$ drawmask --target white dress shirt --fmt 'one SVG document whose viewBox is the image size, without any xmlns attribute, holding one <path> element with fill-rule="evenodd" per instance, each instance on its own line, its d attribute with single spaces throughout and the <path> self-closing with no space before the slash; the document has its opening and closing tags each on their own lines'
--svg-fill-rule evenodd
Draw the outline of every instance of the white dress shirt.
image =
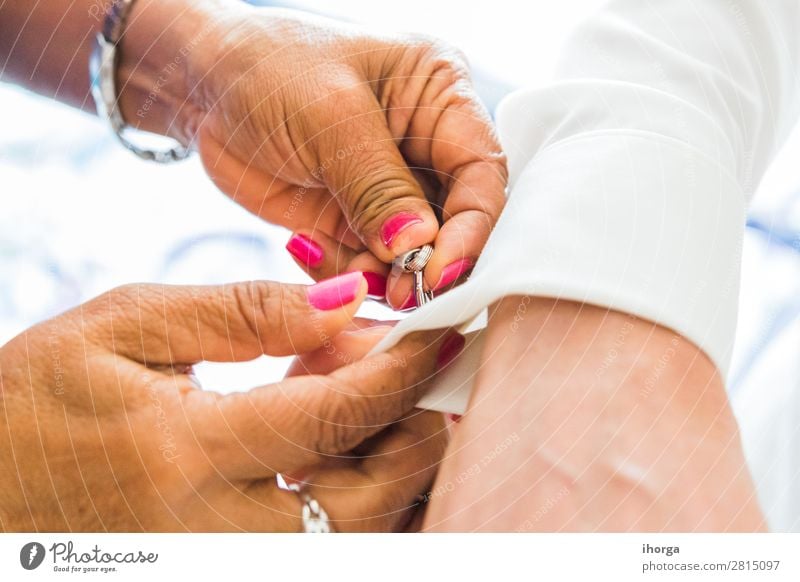
<svg viewBox="0 0 800 582">
<path fill-rule="evenodd" d="M 800 100 L 798 86 L 800 3 L 796 0 L 616 0 L 586 22 L 566 47 L 556 80 L 547 86 L 516 91 L 502 102 L 497 113 L 498 130 L 510 163 L 510 200 L 469 281 L 415 312 L 374 350 L 384 350 L 410 331 L 470 323 L 487 305 L 507 295 L 556 297 L 608 307 L 657 322 L 699 345 L 726 377 L 735 334 L 739 277 L 746 206 L 768 165 L 799 116 Z M 421 404 L 429 408 L 458 412 L 464 408 L 471 379 L 478 364 L 479 340 L 459 365 Z"/>
</svg>

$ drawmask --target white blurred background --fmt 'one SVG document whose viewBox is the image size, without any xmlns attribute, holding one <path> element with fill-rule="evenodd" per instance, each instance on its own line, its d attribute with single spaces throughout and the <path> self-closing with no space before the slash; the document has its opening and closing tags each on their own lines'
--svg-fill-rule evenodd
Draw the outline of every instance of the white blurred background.
<svg viewBox="0 0 800 582">
<path fill-rule="evenodd" d="M 282 250 L 289 233 L 261 222 L 218 193 L 204 175 L 197 160 L 166 167 L 140 161 L 116 144 L 105 125 L 86 115 L 0 83 L 0 344 L 26 327 L 84 301 L 113 286 L 129 282 L 218 283 L 259 278 L 304 282 L 308 279 Z M 750 213 L 745 246 L 739 328 L 730 391 L 762 502 L 774 528 L 800 530 L 800 172 L 795 161 L 800 155 L 800 136 L 795 134 L 764 181 Z M 513 87 L 547 82 L 561 46 L 576 23 L 603 4 L 602 0 L 468 2 L 407 0 L 399 4 L 346 0 L 332 4 L 305 0 L 292 5 L 390 30 L 423 32 L 439 36 L 461 47 L 471 60 L 480 90 L 490 108 Z M 201 366 L 198 374 L 206 387 L 229 392 L 280 378 L 287 361 L 265 359 L 249 364 Z M 373 306 L 369 315 L 388 315 Z"/>
</svg>

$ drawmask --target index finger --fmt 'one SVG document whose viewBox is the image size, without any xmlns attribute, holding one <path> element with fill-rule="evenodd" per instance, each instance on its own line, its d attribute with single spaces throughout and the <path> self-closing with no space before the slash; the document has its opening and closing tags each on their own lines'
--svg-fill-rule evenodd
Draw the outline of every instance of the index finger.
<svg viewBox="0 0 800 582">
<path fill-rule="evenodd" d="M 291 472 L 346 453 L 411 410 L 425 391 L 436 368 L 439 349 L 447 332 L 442 331 L 412 333 L 389 351 L 352 363 L 324 376 L 305 376 L 289 378 L 277 384 L 215 398 L 195 412 L 196 432 L 207 455 L 218 471 L 232 479 L 266 477 L 278 472 Z"/>
</svg>

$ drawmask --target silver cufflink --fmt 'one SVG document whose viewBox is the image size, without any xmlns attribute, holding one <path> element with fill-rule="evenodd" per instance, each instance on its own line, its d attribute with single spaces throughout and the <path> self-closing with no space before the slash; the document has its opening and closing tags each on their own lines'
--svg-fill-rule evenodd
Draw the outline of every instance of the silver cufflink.
<svg viewBox="0 0 800 582">
<path fill-rule="evenodd" d="M 414 291 L 417 307 L 421 306 L 433 299 L 433 291 L 424 291 L 424 269 L 432 256 L 434 250 L 432 245 L 427 244 L 419 248 L 411 250 L 399 256 L 393 261 L 393 265 L 397 268 L 409 273 L 413 274 L 414 282 Z"/>
</svg>

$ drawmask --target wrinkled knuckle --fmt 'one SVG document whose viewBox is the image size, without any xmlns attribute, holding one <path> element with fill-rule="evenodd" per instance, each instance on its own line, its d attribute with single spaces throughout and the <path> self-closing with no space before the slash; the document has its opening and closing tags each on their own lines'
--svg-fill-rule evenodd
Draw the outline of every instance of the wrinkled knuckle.
<svg viewBox="0 0 800 582">
<path fill-rule="evenodd" d="M 379 392 L 374 393 L 372 397 L 365 399 L 368 404 L 379 409 L 381 418 L 385 420 L 395 420 L 408 411 L 412 409 L 419 399 L 423 385 L 418 381 L 419 371 L 415 369 L 414 363 L 402 356 L 396 356 L 391 350 L 372 359 L 371 364 L 387 374 L 391 374 L 392 380 L 384 380 Z"/>
<path fill-rule="evenodd" d="M 410 378 L 406 376 L 408 380 L 404 385 L 396 396 L 397 400 L 397 405 L 401 415 L 413 409 L 421 396 L 425 385 L 425 381 L 418 378 L 416 373 L 412 373 Z"/>
<path fill-rule="evenodd" d="M 403 412 L 410 410 L 416 403 L 419 396 L 423 393 L 434 373 L 434 366 L 430 358 L 412 357 L 407 357 L 404 353 L 396 356 L 403 383 L 399 397 Z M 421 346 L 420 351 L 427 349 Z"/>
<path fill-rule="evenodd" d="M 286 332 L 287 321 L 286 312 L 291 306 L 293 295 L 286 286 L 273 283 L 261 282 L 256 284 L 255 319 L 258 323 L 257 327 L 262 330 L 262 342 L 272 337 L 282 337 Z"/>
<path fill-rule="evenodd" d="M 271 335 L 280 332 L 283 327 L 282 315 L 280 305 L 283 293 L 282 286 L 260 281 L 234 285 L 232 292 L 233 302 L 238 318 L 246 328 L 249 334 L 258 340 L 263 349 Z"/>
<path fill-rule="evenodd" d="M 318 420 L 317 451 L 327 455 L 336 455 L 347 451 L 359 444 L 362 436 L 369 431 L 368 422 L 368 405 L 366 398 L 349 395 L 338 395 L 326 400 Z"/>
<path fill-rule="evenodd" d="M 361 166 L 357 177 L 351 183 L 348 189 L 351 193 L 348 201 L 348 205 L 352 213 L 351 220 L 361 232 L 376 230 L 382 221 L 391 211 L 396 202 L 401 199 L 415 197 L 417 194 L 400 169 L 386 168 L 386 161 L 381 161 L 376 155 L 376 163 Z"/>
</svg>

